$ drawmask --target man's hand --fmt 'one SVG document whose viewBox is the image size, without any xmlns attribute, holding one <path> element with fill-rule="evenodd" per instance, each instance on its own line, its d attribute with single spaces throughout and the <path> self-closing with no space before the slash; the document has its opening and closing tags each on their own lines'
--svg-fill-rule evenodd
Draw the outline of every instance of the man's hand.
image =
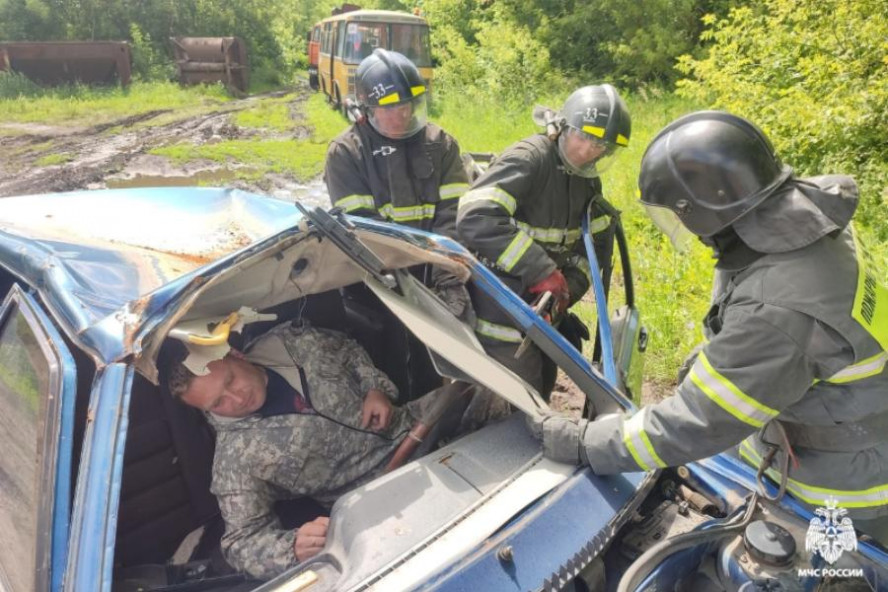
<svg viewBox="0 0 888 592">
<path fill-rule="evenodd" d="M 302 562 L 318 554 L 324 547 L 330 518 L 321 516 L 315 519 L 302 525 L 298 530 L 294 545 L 294 552 L 298 561 Z"/>
<path fill-rule="evenodd" d="M 391 403 L 386 395 L 377 389 L 371 389 L 365 397 L 362 410 L 362 415 L 361 428 L 368 428 L 373 431 L 381 431 L 388 427 L 390 420 L 392 411 L 392 407 Z"/>
</svg>

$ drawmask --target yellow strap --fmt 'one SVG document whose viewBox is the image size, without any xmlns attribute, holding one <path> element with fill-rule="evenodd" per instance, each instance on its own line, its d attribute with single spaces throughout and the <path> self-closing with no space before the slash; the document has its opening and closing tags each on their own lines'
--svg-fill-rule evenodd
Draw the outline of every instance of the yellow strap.
<svg viewBox="0 0 888 592">
<path fill-rule="evenodd" d="M 189 342 L 196 345 L 205 346 L 219 345 L 227 343 L 231 328 L 238 322 L 239 316 L 237 312 L 233 312 L 216 326 L 208 337 L 192 334 L 188 334 L 187 338 Z"/>
</svg>

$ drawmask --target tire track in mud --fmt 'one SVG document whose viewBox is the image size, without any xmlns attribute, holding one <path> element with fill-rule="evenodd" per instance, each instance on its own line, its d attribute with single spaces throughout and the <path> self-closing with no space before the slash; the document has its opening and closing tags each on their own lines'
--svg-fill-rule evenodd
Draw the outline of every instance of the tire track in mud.
<svg viewBox="0 0 888 592">
<path fill-rule="evenodd" d="M 209 113 L 184 117 L 171 122 L 153 126 L 134 126 L 174 112 L 169 109 L 150 111 L 80 129 L 35 124 L 3 125 L 7 128 L 24 134 L 0 137 L 0 153 L 7 155 L 0 163 L 0 197 L 40 193 L 72 191 L 102 185 L 107 177 L 124 170 L 131 160 L 153 148 L 181 142 L 204 143 L 213 139 L 230 139 L 251 137 L 260 134 L 259 130 L 241 128 L 231 122 L 233 114 L 256 105 L 256 97 L 228 102 L 224 108 Z M 304 102 L 309 94 L 299 87 L 290 105 Z M 57 164 L 41 164 L 40 160 L 53 155 L 68 159 Z M 305 134 L 299 121 L 294 121 L 294 135 Z M 274 96 L 290 93 L 293 89 L 261 96 Z M 116 128 L 122 128 L 116 133 L 107 133 Z"/>
</svg>

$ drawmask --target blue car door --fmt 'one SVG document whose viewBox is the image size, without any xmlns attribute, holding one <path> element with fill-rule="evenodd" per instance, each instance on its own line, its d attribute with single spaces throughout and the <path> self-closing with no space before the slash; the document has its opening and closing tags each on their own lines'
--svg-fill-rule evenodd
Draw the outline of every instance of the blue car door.
<svg viewBox="0 0 888 592">
<path fill-rule="evenodd" d="M 0 457 L 0 530 L 4 540 L 0 548 L 0 588 L 14 591 L 59 589 L 64 570 L 70 514 L 73 416 L 76 390 L 76 372 L 73 358 L 61 337 L 33 297 L 15 284 L 6 296 L 0 309 Z"/>
</svg>

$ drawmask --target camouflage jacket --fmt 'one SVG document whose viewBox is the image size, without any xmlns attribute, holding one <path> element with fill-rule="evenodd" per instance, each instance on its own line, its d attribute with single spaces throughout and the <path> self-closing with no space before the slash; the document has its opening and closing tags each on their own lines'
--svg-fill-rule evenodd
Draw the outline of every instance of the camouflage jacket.
<svg viewBox="0 0 888 592">
<path fill-rule="evenodd" d="M 264 418 L 257 415 L 233 419 L 210 416 L 217 431 L 217 440 L 213 471 L 212 491 L 217 497 L 226 526 L 221 548 L 229 564 L 258 578 L 269 578 L 296 564 L 294 544 L 297 531 L 283 529 L 273 509 L 276 500 L 308 496 L 330 505 L 338 496 L 378 476 L 414 420 L 404 409 L 394 408 L 389 427 L 381 433 L 360 429 L 363 400 L 369 390 L 375 388 L 394 398 L 397 390 L 384 373 L 375 368 L 366 352 L 355 342 L 339 332 L 282 324 L 247 347 L 246 358 L 253 363 L 274 370 L 306 397 L 314 410 L 315 414 L 289 414 Z"/>
</svg>

